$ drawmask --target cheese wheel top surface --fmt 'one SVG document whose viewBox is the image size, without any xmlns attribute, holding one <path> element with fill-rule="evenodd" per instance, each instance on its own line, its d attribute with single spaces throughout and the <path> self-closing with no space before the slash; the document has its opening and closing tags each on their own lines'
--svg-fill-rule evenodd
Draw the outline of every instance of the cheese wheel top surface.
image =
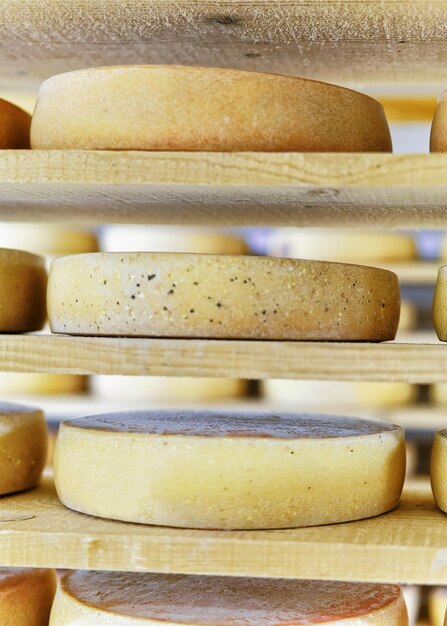
<svg viewBox="0 0 447 626">
<path fill-rule="evenodd" d="M 399 601 L 401 597 L 400 587 L 394 585 L 358 584 L 335 582 L 279 580 L 223 577 L 101 572 L 77 572 L 65 574 L 61 582 L 62 593 L 92 607 L 115 614 L 141 618 L 156 622 L 214 626 L 265 626 L 322 624 L 342 620 L 360 618 L 382 610 Z"/>
<path fill-rule="evenodd" d="M 399 426 L 361 419 L 314 415 L 301 415 L 290 413 L 240 412 L 234 411 L 230 412 L 199 410 L 179 411 L 159 410 L 157 411 L 144 411 L 124 412 L 92 416 L 71 420 L 64 422 L 64 426 L 117 433 L 129 433 L 153 435 L 174 435 L 208 437 L 252 437 L 286 439 L 321 439 L 341 437 L 355 437 L 402 431 Z"/>
<path fill-rule="evenodd" d="M 164 253 L 142 253 L 100 253 L 68 256 L 55 259 L 51 266 L 48 290 L 48 307 L 51 329 L 55 332 L 92 335 L 151 336 L 323 340 L 360 340 L 377 341 L 394 339 L 400 312 L 400 297 L 398 280 L 395 274 L 386 270 L 354 265 L 303 260 L 248 256 Z"/>
<path fill-rule="evenodd" d="M 0 149 L 26 149 L 30 148 L 30 136 L 31 116 L 23 110 L 15 105 L 3 99 L 0 99 Z"/>
<path fill-rule="evenodd" d="M 92 68 L 58 75 L 46 80 L 41 87 L 33 117 L 31 135 L 32 147 L 40 149 L 195 150 L 224 151 L 392 151 L 391 138 L 382 105 L 368 96 L 348 89 L 316 81 L 281 75 L 217 68 L 142 65 Z"/>
</svg>

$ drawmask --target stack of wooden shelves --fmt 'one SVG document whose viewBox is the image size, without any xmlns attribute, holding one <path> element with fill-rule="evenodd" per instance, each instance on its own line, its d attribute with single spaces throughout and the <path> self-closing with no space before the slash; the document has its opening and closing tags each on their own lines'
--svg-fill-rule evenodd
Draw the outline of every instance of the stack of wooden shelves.
<svg viewBox="0 0 447 626">
<path fill-rule="evenodd" d="M 42 79 L 59 72 L 101 64 L 144 63 L 201 64 L 290 73 L 342 83 L 447 84 L 447 4 L 443 1 L 354 0 L 342 3 L 329 0 L 239 0 L 175 0 L 86 0 L 80 3 L 57 0 L 3 0 L 0 18 L 0 91 L 33 91 Z M 94 224 L 111 222 L 229 226 L 349 226 L 417 228 L 447 228 L 447 154 L 149 153 L 140 152 L 0 151 L 0 219 Z M 444 514 L 436 509 L 427 482 L 409 481 L 398 509 L 381 517 L 339 525 L 295 530 L 227 532 L 171 529 L 128 524 L 86 517 L 64 508 L 57 499 L 50 477 L 36 490 L 3 498 L 0 507 L 0 561 L 2 565 L 267 576 L 447 585 L 447 523 Z M 208 376 L 394 381 L 421 383 L 447 382 L 447 344 L 423 343 L 347 344 L 168 339 L 135 339 L 23 335 L 0 335 L 0 370 L 55 373 Z M 420 284 L 434 279 L 436 265 L 430 264 L 423 268 L 405 269 Z"/>
</svg>

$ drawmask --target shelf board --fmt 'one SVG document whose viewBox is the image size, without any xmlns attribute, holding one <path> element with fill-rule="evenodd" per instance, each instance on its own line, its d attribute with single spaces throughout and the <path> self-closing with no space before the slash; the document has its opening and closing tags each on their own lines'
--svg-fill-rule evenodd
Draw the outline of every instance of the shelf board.
<svg viewBox="0 0 447 626">
<path fill-rule="evenodd" d="M 0 24 L 0 55 L 2 59 L 0 80 L 33 85 L 52 74 L 92 66 L 137 63 L 165 63 L 221 66 L 289 73 L 336 81 L 377 82 L 447 82 L 447 63 L 446 36 L 447 8 L 444 0 L 378 0 L 339 2 L 333 0 L 272 2 L 268 0 L 206 0 L 128 0 L 124 3 L 120 0 L 85 0 L 81 3 L 52 0 L 37 2 L 33 0 L 3 0 Z"/>
<path fill-rule="evenodd" d="M 55 221 L 94 223 L 121 222 L 226 226 L 245 225 L 294 226 L 437 227 L 447 227 L 447 154 L 393 155 L 389 154 L 249 153 L 209 153 L 65 151 L 0 151 L 0 220 Z"/>
<path fill-rule="evenodd" d="M 447 344 L 434 343 L 349 343 L 234 340 L 122 338 L 30 334 L 26 335 L 0 335 L 0 371 L 68 373 L 77 374 L 104 374 L 223 377 L 256 379 L 277 378 L 293 378 L 339 380 L 402 381 L 414 383 L 447 382 Z"/>
<path fill-rule="evenodd" d="M 6 566 L 24 566 L 116 570 L 148 571 L 355 580 L 431 584 L 447 584 L 447 529 L 446 516 L 435 508 L 428 484 L 424 482 L 410 482 L 399 507 L 388 514 L 372 519 L 324 527 L 274 531 L 213 531 L 177 529 L 128 524 L 89 517 L 64 508 L 57 498 L 51 479 L 47 477 L 38 489 L 0 499 L 0 562 Z"/>
</svg>

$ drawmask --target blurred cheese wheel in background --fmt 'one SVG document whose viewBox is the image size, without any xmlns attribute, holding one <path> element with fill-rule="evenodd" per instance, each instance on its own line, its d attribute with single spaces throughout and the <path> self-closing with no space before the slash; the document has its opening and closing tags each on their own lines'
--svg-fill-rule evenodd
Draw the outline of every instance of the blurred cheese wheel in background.
<svg viewBox="0 0 447 626">
<path fill-rule="evenodd" d="M 420 586 L 412 585 L 402 585 L 401 588 L 403 594 L 407 609 L 409 621 L 409 626 L 415 626 L 417 622 L 419 615 L 421 607 L 421 600 L 422 592 Z"/>
<path fill-rule="evenodd" d="M 131 626 L 139 624 L 161 624 L 199 626 L 269 626 L 311 625 L 316 624 L 331 626 L 407 626 L 407 614 L 401 590 L 397 585 L 366 584 L 322 581 L 264 579 L 205 576 L 107 572 L 84 572 L 76 571 L 65 574 L 60 583 L 51 616 L 50 626 Z"/>
<path fill-rule="evenodd" d="M 108 398 L 129 398 L 150 401 L 159 401 L 165 403 L 194 402 L 203 403 L 211 401 L 240 398 L 246 395 L 248 385 L 247 381 L 235 379 L 217 378 L 202 378 L 180 377 L 115 376 L 94 376 L 91 380 L 91 387 L 93 396 Z"/>
<path fill-rule="evenodd" d="M 438 384 L 433 384 L 429 386 L 429 397 L 430 401 L 434 403 L 443 405 L 447 404 L 447 383 L 436 383 Z"/>
<path fill-rule="evenodd" d="M 428 612 L 431 626 L 444 626 L 447 607 L 447 587 L 441 586 L 430 589 L 428 597 Z"/>
<path fill-rule="evenodd" d="M 0 227 L 0 246 L 16 249 L 20 249 L 50 257 L 81 253 L 95 252 L 99 250 L 98 239 L 92 231 L 68 227 L 62 224 L 46 223 L 29 223 L 1 222 Z"/>
<path fill-rule="evenodd" d="M 54 570 L 46 569 L 2 568 L 0 570 L 0 623 L 9 626 L 48 626 L 51 607 L 56 588 L 56 574 Z"/>
<path fill-rule="evenodd" d="M 417 306 L 413 303 L 407 300 L 401 300 L 401 312 L 399 322 L 399 331 L 411 331 L 416 329 L 418 322 L 418 313 Z"/>
<path fill-rule="evenodd" d="M 41 395 L 59 395 L 83 393 L 87 390 L 87 377 L 63 374 L 35 373 L 20 373 L 0 372 L 0 396 Z"/>
<path fill-rule="evenodd" d="M 142 251 L 165 252 L 222 254 L 239 255 L 249 253 L 248 247 L 243 238 L 237 235 L 222 231 L 221 232 L 202 228 L 149 226 L 131 225 L 108 225 L 103 228 L 100 237 L 102 251 L 118 252 L 122 251 L 137 252 Z"/>
<path fill-rule="evenodd" d="M 30 135 L 31 117 L 26 111 L 6 100 L 0 98 L 0 149 L 4 150 L 15 149 L 30 149 Z"/>
</svg>

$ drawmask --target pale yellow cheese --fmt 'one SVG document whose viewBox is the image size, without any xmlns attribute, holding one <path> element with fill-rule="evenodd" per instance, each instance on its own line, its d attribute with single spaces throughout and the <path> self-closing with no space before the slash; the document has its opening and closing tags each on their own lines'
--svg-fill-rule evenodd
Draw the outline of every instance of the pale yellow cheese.
<svg viewBox="0 0 447 626">
<path fill-rule="evenodd" d="M 438 338 L 442 341 L 447 341 L 447 266 L 445 265 L 439 268 L 435 290 L 433 304 L 433 321 Z"/>
<path fill-rule="evenodd" d="M 37 409 L 12 404 L 0 403 L 0 495 L 23 490 L 35 486 L 38 482 L 46 462 L 48 439 L 47 429 L 43 413 Z"/>
<path fill-rule="evenodd" d="M 15 568 L 0 568 L 0 622 L 6 626 L 48 626 L 51 607 L 56 588 L 56 575 L 55 570 Z"/>
<path fill-rule="evenodd" d="M 222 400 L 243 397 L 247 392 L 247 381 L 235 379 L 219 378 L 164 377 L 150 376 L 94 376 L 91 380 L 92 395 L 107 398 L 123 398 L 142 399 L 167 403 L 202 402 Z"/>
<path fill-rule="evenodd" d="M 30 136 L 31 116 L 25 111 L 6 100 L 0 99 L 0 150 L 17 149 L 26 149 L 30 148 Z"/>
<path fill-rule="evenodd" d="M 447 429 L 436 432 L 432 451 L 431 464 L 431 482 L 434 498 L 437 505 L 442 511 L 447 512 Z"/>
<path fill-rule="evenodd" d="M 18 250 L 0 249 L 0 332 L 23 332 L 39 330 L 44 326 L 46 315 L 46 307 L 45 302 L 46 296 L 47 276 L 44 259 L 38 256 Z"/>
<path fill-rule="evenodd" d="M 99 248 L 97 237 L 93 232 L 74 228 L 68 228 L 62 224 L 46 223 L 27 223 L 1 222 L 0 227 L 0 245 L 12 249 L 20 249 L 47 256 L 55 256 L 80 253 L 97 252 Z"/>
<path fill-rule="evenodd" d="M 218 68 L 143 65 L 93 68 L 57 75 L 45 81 L 41 87 L 33 117 L 31 133 L 32 148 L 41 149 L 64 149 L 218 151 L 367 151 L 392 151 L 391 138 L 382 105 L 368 96 L 345 88 L 295 77 Z"/>
<path fill-rule="evenodd" d="M 52 262 L 48 287 L 48 311 L 52 331 L 58 333 L 98 335 L 279 339 L 380 341 L 394 339 L 397 328 L 400 310 L 400 297 L 397 276 L 385 270 L 344 264 L 244 256 L 152 253 L 99 253 L 59 257 Z"/>
<path fill-rule="evenodd" d="M 157 411 L 106 414 L 64 422 L 59 432 L 54 461 L 55 483 L 61 501 L 68 507 L 91 515 L 134 522 L 181 527 L 235 529 L 282 528 L 334 523 L 378 515 L 393 508 L 399 500 L 405 473 L 405 445 L 403 431 L 400 427 L 382 423 L 356 419 L 274 413 L 253 413 L 218 411 Z"/>
<path fill-rule="evenodd" d="M 157 252 L 168 252 L 239 255 L 248 253 L 248 247 L 242 237 L 226 232 L 213 231 L 201 228 L 148 226 L 136 225 L 118 225 L 106 225 L 101 233 L 101 247 L 104 251 L 117 252 L 123 251 L 136 252 L 146 251 Z"/>
<path fill-rule="evenodd" d="M 415 239 L 407 234 L 390 232 L 328 229 L 308 229 L 286 228 L 273 231 L 267 239 L 266 253 L 274 256 L 307 259 L 315 259 L 351 263 L 370 263 L 379 264 L 383 262 L 407 262 L 415 260 L 418 255 Z"/>
<path fill-rule="evenodd" d="M 444 626 L 447 606 L 447 587 L 436 587 L 431 589 L 428 596 L 428 610 L 431 626 Z"/>
<path fill-rule="evenodd" d="M 65 574 L 60 583 L 51 615 L 50 626 L 135 626 L 143 624 L 178 626 L 309 626 L 313 623 L 328 626 L 408 626 L 408 619 L 400 588 L 395 585 L 365 584 L 321 581 L 264 579 L 107 572 L 75 572 Z"/>
<path fill-rule="evenodd" d="M 74 394 L 86 392 L 88 377 L 65 374 L 33 373 L 0 372 L 0 396 L 31 395 L 59 395 Z"/>
<path fill-rule="evenodd" d="M 401 313 L 399 323 L 399 331 L 411 331 L 416 329 L 418 325 L 418 310 L 416 305 L 412 302 L 408 300 L 403 300 L 401 303 Z"/>
<path fill-rule="evenodd" d="M 430 143 L 430 152 L 442 152 L 447 151 L 447 89 L 439 97 L 431 128 Z"/>
</svg>

